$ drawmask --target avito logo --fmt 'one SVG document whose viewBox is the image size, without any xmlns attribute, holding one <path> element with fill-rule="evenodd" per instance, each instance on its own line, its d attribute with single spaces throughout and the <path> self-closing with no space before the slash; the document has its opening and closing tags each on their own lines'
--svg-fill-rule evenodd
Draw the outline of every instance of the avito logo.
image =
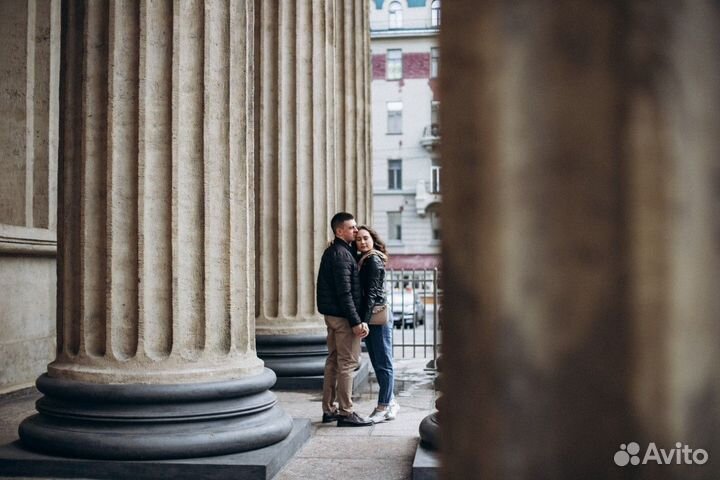
<svg viewBox="0 0 720 480">
<path fill-rule="evenodd" d="M 661 465 L 675 464 L 679 465 L 683 464 L 688 465 L 703 465 L 708 461 L 709 457 L 708 453 L 703 449 L 693 449 L 679 442 L 676 443 L 674 448 L 666 450 L 660 448 L 653 442 L 650 443 L 641 459 L 639 455 L 640 451 L 640 445 L 634 441 L 627 444 L 621 444 L 619 449 L 615 454 L 613 458 L 615 464 L 622 467 L 629 464 L 634 465 L 653 463 Z"/>
</svg>

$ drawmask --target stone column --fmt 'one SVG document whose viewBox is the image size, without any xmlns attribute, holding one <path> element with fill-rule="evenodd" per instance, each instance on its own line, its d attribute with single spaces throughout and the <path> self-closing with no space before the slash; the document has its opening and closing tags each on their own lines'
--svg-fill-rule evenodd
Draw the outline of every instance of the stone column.
<svg viewBox="0 0 720 480">
<path fill-rule="evenodd" d="M 23 421 L 19 437 L 27 447 L 61 455 L 120 459 L 196 457 L 254 449 L 280 441 L 290 433 L 292 422 L 270 391 L 276 376 L 262 365 L 254 350 L 253 298 L 254 286 L 254 217 L 253 180 L 255 159 L 254 2 L 97 2 L 62 3 L 61 149 L 57 357 L 36 385 L 45 396 L 37 402 L 38 414 Z"/>
<path fill-rule="evenodd" d="M 367 61 L 369 46 L 366 30 L 367 1 L 275 1 L 261 3 L 261 72 L 260 161 L 257 168 L 258 204 L 256 219 L 257 263 L 256 316 L 258 354 L 279 377 L 279 384 L 307 380 L 313 385 L 321 378 L 327 353 L 325 324 L 315 305 L 315 283 L 321 255 L 332 236 L 329 225 L 330 217 L 339 209 L 354 212 L 360 221 L 366 221 L 370 195 L 363 193 L 371 187 L 367 177 L 368 155 Z"/>
<path fill-rule="evenodd" d="M 355 214 L 359 222 L 371 223 L 372 201 L 370 135 L 370 93 L 369 21 L 368 2 L 356 1 L 348 2 L 335 0 L 336 27 L 334 31 L 334 59 L 333 82 L 336 96 L 334 117 L 335 131 L 335 160 L 337 164 L 337 180 L 336 199 L 340 210 L 345 210 Z"/>
<path fill-rule="evenodd" d="M 430 450 L 436 451 L 440 449 L 440 427 L 439 422 L 440 410 L 442 407 L 441 393 L 438 387 L 441 382 L 442 356 L 439 354 L 435 361 L 436 376 L 434 380 L 434 386 L 437 393 L 435 404 L 436 410 L 432 413 L 423 418 L 419 426 L 420 441 L 422 446 Z"/>
<path fill-rule="evenodd" d="M 653 2 L 477 2 L 468 0 L 443 3 L 443 68 L 441 74 L 444 176 L 443 223 L 443 255 L 445 304 L 442 439 L 443 478 L 709 478 L 718 474 L 716 465 L 617 466 L 612 459 L 630 442 L 638 442 L 643 455 L 650 442 L 669 451 L 680 445 L 713 453 L 720 450 L 717 426 L 720 419 L 720 295 L 720 191 L 717 187 L 720 176 L 720 19 L 716 3 L 694 2 L 671 6 Z"/>
<path fill-rule="evenodd" d="M 650 441 L 669 449 L 677 443 L 709 452 L 710 460 L 704 465 L 662 467 L 655 471 L 644 470 L 642 478 L 700 479 L 715 476 L 719 471 L 712 452 L 720 452 L 720 341 L 720 296 L 716 295 L 720 288 L 720 192 L 718 180 L 720 176 L 720 59 L 716 54 L 720 46 L 720 9 L 710 2 L 694 2 L 677 11 L 667 6 L 648 8 L 642 3 L 635 4 L 627 13 L 631 24 L 626 72 L 629 93 L 625 103 L 627 124 L 623 146 L 626 159 L 623 163 L 627 249 L 627 305 L 630 378 L 628 392 L 636 435 L 644 448 Z"/>
</svg>

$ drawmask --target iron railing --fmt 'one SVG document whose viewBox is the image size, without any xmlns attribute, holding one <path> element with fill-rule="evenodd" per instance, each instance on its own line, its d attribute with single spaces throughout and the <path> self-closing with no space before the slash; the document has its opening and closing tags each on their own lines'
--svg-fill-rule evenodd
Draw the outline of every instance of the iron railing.
<svg viewBox="0 0 720 480">
<path fill-rule="evenodd" d="M 386 273 L 386 288 L 390 317 L 393 324 L 393 348 L 395 358 L 432 358 L 434 364 L 441 341 L 440 314 L 442 307 L 442 291 L 440 285 L 440 273 L 438 269 L 402 269 L 398 270 L 388 269 Z"/>
</svg>

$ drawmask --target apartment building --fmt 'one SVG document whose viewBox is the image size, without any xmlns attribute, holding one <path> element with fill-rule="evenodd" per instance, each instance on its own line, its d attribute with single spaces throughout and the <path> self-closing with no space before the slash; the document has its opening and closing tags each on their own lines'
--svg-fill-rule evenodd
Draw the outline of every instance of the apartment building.
<svg viewBox="0 0 720 480">
<path fill-rule="evenodd" d="M 439 0 L 370 0 L 370 26 L 372 65 L 372 141 L 374 225 L 387 242 L 391 253 L 390 268 L 433 268 L 439 265 L 440 251 L 440 233 L 441 171 L 439 151 L 440 131 L 438 115 L 439 105 L 437 79 L 440 59 L 438 36 L 441 18 Z"/>
</svg>

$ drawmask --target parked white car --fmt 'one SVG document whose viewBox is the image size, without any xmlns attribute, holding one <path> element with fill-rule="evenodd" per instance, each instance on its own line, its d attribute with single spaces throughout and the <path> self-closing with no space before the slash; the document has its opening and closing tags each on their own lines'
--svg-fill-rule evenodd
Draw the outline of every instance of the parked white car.
<svg viewBox="0 0 720 480">
<path fill-rule="evenodd" d="M 425 318 L 425 309 L 419 295 L 410 287 L 402 289 L 394 289 L 388 293 L 388 301 L 393 323 L 396 328 L 405 327 L 413 328 L 418 325 L 423 325 Z"/>
</svg>

